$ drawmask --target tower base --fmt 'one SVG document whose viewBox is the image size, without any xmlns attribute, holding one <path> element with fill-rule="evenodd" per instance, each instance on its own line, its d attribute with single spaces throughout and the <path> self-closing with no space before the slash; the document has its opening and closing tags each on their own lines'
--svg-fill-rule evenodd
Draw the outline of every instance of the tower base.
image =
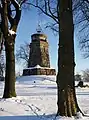
<svg viewBox="0 0 89 120">
<path fill-rule="evenodd" d="M 23 76 L 37 75 L 56 75 L 56 70 L 53 68 L 44 67 L 40 67 L 38 64 L 37 66 L 24 69 L 23 72 Z"/>
</svg>

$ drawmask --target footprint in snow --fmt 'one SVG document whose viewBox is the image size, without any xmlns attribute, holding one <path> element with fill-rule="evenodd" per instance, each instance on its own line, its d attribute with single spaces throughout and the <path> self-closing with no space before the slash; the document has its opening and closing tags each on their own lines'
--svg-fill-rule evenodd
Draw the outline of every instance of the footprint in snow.
<svg viewBox="0 0 89 120">
<path fill-rule="evenodd" d="M 34 107 L 39 111 L 41 111 L 41 109 L 36 106 L 32 104 L 33 108 Z"/>
<path fill-rule="evenodd" d="M 24 111 L 28 111 L 30 110 L 26 110 Z"/>
<path fill-rule="evenodd" d="M 4 108 L 0 108 L 0 111 L 4 111 Z"/>
</svg>

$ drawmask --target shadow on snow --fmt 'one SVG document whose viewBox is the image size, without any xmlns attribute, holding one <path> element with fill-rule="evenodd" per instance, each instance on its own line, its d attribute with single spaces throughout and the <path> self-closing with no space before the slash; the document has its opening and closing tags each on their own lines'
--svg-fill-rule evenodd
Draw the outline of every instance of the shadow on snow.
<svg viewBox="0 0 89 120">
<path fill-rule="evenodd" d="M 1 115 L 0 120 L 52 120 L 56 118 L 56 116 L 55 118 L 56 114 L 50 114 L 48 115 L 39 115 L 35 116 L 37 115 L 25 116 L 2 116 Z"/>
</svg>

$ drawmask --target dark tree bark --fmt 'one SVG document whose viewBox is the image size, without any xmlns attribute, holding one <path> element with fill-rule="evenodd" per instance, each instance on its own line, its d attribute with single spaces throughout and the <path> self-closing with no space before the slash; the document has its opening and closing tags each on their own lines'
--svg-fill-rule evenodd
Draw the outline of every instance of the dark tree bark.
<svg viewBox="0 0 89 120">
<path fill-rule="evenodd" d="M 2 1 L 1 12 L 1 29 L 4 39 L 5 48 L 6 58 L 6 69 L 5 82 L 5 86 L 4 91 L 3 98 L 7 98 L 14 97 L 16 96 L 15 87 L 15 61 L 14 48 L 16 33 L 17 27 L 20 20 L 21 14 L 21 10 L 19 5 L 17 1 L 15 0 L 2 0 L 1 3 Z M 13 5 L 13 8 L 14 6 L 16 12 L 15 17 L 12 17 L 12 9 L 11 5 Z"/>
<path fill-rule="evenodd" d="M 74 27 L 73 23 L 72 6 L 72 0 L 60 0 L 59 6 L 60 5 L 59 9 L 60 13 L 59 28 L 59 38 L 60 36 L 59 42 L 58 59 L 58 70 L 57 79 L 58 95 L 58 115 L 65 116 L 75 116 L 78 111 L 78 107 L 75 93 L 74 82 L 74 69 L 75 65 L 74 58 Z"/>
<path fill-rule="evenodd" d="M 16 97 L 15 86 L 15 59 L 14 50 L 15 36 L 9 36 L 5 42 L 5 46 L 6 58 L 6 70 L 5 81 L 5 85 L 3 98 L 5 98 Z"/>
<path fill-rule="evenodd" d="M 82 112 L 79 108 L 77 103 L 74 85 L 74 69 L 75 65 L 74 56 L 74 27 L 73 23 L 72 6 L 72 0 L 51 0 L 43 0 L 42 5 L 41 2 L 38 0 L 36 0 L 37 4 L 31 3 L 26 3 L 38 8 L 42 12 L 46 15 L 49 16 L 53 21 L 54 19 L 54 24 L 47 27 L 51 27 L 53 31 L 59 32 L 59 41 L 58 58 L 58 70 L 57 79 L 58 97 L 58 110 L 57 115 L 66 116 L 75 116 L 78 111 Z M 55 29 L 55 24 L 56 26 L 57 29 Z"/>
</svg>

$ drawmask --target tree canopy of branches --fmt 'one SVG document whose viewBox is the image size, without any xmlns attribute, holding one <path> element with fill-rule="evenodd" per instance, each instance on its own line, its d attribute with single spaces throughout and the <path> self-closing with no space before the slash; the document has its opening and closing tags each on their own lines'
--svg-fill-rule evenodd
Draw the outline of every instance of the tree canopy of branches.
<svg viewBox="0 0 89 120">
<path fill-rule="evenodd" d="M 89 69 L 85 69 L 87 70 L 82 71 L 82 77 L 83 81 L 88 82 L 89 82 Z"/>
<path fill-rule="evenodd" d="M 57 80 L 58 96 L 58 100 L 57 104 L 58 106 L 58 110 L 57 115 L 66 116 L 75 116 L 80 109 L 79 109 L 76 98 L 74 84 L 74 69 L 75 65 L 74 56 L 74 28 L 73 19 L 72 4 L 72 0 L 33 0 L 31 4 L 30 0 L 29 0 L 25 2 L 27 3 L 25 4 L 30 5 L 36 7 L 43 13 L 48 16 L 53 20 L 53 23 L 48 25 L 47 27 L 51 27 L 51 29 L 56 31 L 57 33 L 58 31 L 59 39 L 58 59 L 58 69 Z M 1 0 L 0 8 L 1 20 L 0 29 L 1 27 L 1 32 L 3 36 L 2 38 L 3 38 L 5 46 L 6 58 L 6 67 L 5 86 L 4 93 L 3 97 L 6 98 L 16 96 L 15 87 L 15 65 L 14 46 L 15 42 L 16 32 L 21 15 L 21 10 L 20 5 L 25 1 L 8 0 Z M 81 3 L 79 0 L 75 0 L 73 1 L 77 1 L 78 5 L 74 4 L 75 7 L 76 5 L 76 9 L 79 9 L 78 13 L 75 12 L 75 17 L 77 16 L 80 11 L 81 14 L 81 11 L 85 14 L 81 8 L 80 3 L 82 6 L 82 0 L 81 1 Z M 88 3 L 88 1 L 87 0 L 84 0 L 84 5 L 86 2 L 86 7 Z M 78 22 L 81 23 L 83 23 L 81 21 L 79 22 L 79 16 L 78 18 Z M 85 18 L 88 20 L 86 16 Z M 83 5 L 82 9 L 84 7 Z M 14 15 L 13 13 L 14 11 Z"/>
<path fill-rule="evenodd" d="M 88 35 L 89 27 L 89 1 L 87 0 L 72 0 L 72 4 L 73 8 L 72 7 L 73 13 L 73 17 L 75 30 L 78 32 L 75 32 L 77 36 L 77 38 L 79 41 L 80 48 L 83 53 L 84 58 L 88 58 L 89 56 L 89 33 Z M 52 29 L 54 31 L 58 33 L 59 29 L 58 28 L 59 21 L 58 20 L 58 13 L 59 15 L 58 8 L 59 10 L 58 5 L 57 3 L 60 1 L 56 0 L 33 0 L 32 2 L 29 0 L 27 0 L 26 4 L 27 2 L 27 4 L 37 8 L 42 12 L 39 13 L 43 13 L 50 17 L 53 20 L 51 24 L 51 22 L 46 24 L 46 28 L 48 27 Z"/>
<path fill-rule="evenodd" d="M 87 0 L 74 0 L 73 3 L 73 7 L 74 19 L 75 29 L 77 32 L 77 39 L 79 40 L 80 48 L 83 53 L 84 58 L 85 58 L 89 57 L 89 31 L 88 33 L 89 29 L 89 1 Z"/>
<path fill-rule="evenodd" d="M 39 14 L 43 14 L 42 13 L 46 15 L 50 18 L 51 18 L 52 22 L 50 22 L 46 24 L 46 28 L 48 28 L 48 27 L 52 29 L 53 31 L 57 32 L 60 30 L 58 29 L 59 19 L 58 21 L 59 17 L 58 19 L 59 13 L 59 0 L 31 0 L 33 1 L 27 0 L 26 3 L 26 4 L 32 6 L 30 7 L 35 7 L 39 10 Z"/>
<path fill-rule="evenodd" d="M 16 52 L 16 58 L 17 62 L 21 62 L 22 61 L 23 62 L 24 60 L 24 64 L 27 68 L 28 66 L 29 56 L 30 48 L 28 43 L 24 43 L 26 44 L 20 46 L 18 50 Z"/>
<path fill-rule="evenodd" d="M 59 37 L 59 41 L 58 58 L 58 70 L 57 79 L 58 97 L 58 103 L 57 101 L 58 107 L 58 115 L 65 116 L 75 116 L 79 110 L 79 109 L 76 98 L 75 94 L 74 83 L 74 69 L 75 65 L 74 58 L 74 39 L 73 41 L 74 33 L 73 17 L 72 10 L 72 0 L 37 0 L 33 0 L 33 2 L 28 1 L 27 4 L 33 6 L 37 8 L 43 13 L 49 17 L 53 20 L 53 23 L 48 25 L 47 27 L 51 27 L 51 29 L 56 31 L 57 32 L 58 32 Z"/>
<path fill-rule="evenodd" d="M 75 77 L 75 81 L 81 81 L 82 79 L 80 74 L 76 74 Z"/>
</svg>

